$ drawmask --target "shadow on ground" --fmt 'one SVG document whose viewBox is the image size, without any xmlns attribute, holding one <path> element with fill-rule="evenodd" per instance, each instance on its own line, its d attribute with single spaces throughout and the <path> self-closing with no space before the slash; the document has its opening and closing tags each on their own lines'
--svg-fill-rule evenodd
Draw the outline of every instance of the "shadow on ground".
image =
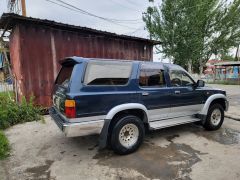
<svg viewBox="0 0 240 180">
<path fill-rule="evenodd" d="M 202 128 L 192 124 L 189 124 L 155 131 L 148 133 L 146 139 L 144 143 L 137 152 L 126 156 L 120 156 L 116 155 L 111 151 L 106 150 L 99 153 L 93 157 L 98 160 L 98 164 L 116 168 L 130 168 L 142 173 L 146 177 L 150 178 L 171 179 L 179 178 L 184 179 L 190 179 L 188 175 L 191 171 L 191 167 L 196 163 L 200 161 L 199 155 L 205 155 L 199 151 L 194 149 L 190 145 L 184 144 L 174 143 L 174 139 L 177 138 L 184 132 L 190 131 L 194 133 L 199 136 L 202 136 L 212 141 L 218 142 L 222 144 L 235 144 L 240 142 L 240 132 L 227 128 L 223 128 L 217 131 L 213 132 L 208 132 L 203 130 Z M 149 140 L 164 136 L 164 138 L 171 143 L 165 147 L 156 146 Z"/>
<path fill-rule="evenodd" d="M 77 169 L 76 173 L 80 173 L 84 170 L 88 177 L 94 176 L 96 179 L 98 176 L 96 170 L 99 170 L 102 174 L 99 178 L 110 179 L 114 177 L 121 179 L 128 177 L 132 177 L 140 179 L 149 178 L 151 179 L 158 178 L 165 180 L 170 179 L 190 179 L 190 174 L 194 164 L 198 163 L 207 153 L 200 152 L 199 149 L 195 149 L 190 146 L 194 143 L 185 140 L 192 136 L 193 141 L 198 140 L 198 137 L 205 138 L 202 144 L 214 142 L 229 146 L 236 144 L 240 144 L 240 131 L 234 130 L 227 126 L 222 128 L 217 131 L 213 131 L 209 132 L 194 124 L 188 124 L 150 132 L 147 133 L 143 144 L 138 151 L 132 154 L 124 156 L 115 155 L 111 150 L 98 150 L 98 136 L 92 136 L 72 138 L 66 138 L 55 128 L 50 128 L 44 125 L 41 127 L 37 126 L 33 128 L 29 126 L 31 137 L 27 136 L 25 140 L 20 142 L 21 139 L 15 139 L 15 152 L 17 153 L 10 157 L 10 161 L 6 160 L 4 167 L 9 170 L 7 173 L 10 179 L 34 179 L 52 179 L 65 174 L 60 170 L 64 169 L 66 172 L 70 173 L 72 169 Z M 129 172 L 132 170 L 139 173 L 138 175 L 133 175 Z M 45 134 L 41 133 L 41 128 L 45 128 Z M 108 168 L 111 173 L 101 171 Z M 18 137 L 18 133 L 14 132 L 12 136 Z M 40 140 L 39 142 L 32 140 L 36 138 Z M 27 162 L 21 160 L 28 158 Z M 9 171 L 14 168 L 16 171 Z M 20 161 L 16 161 L 15 156 Z M 180 139 L 186 139 L 182 142 Z M 17 129 L 21 134 L 21 130 Z M 116 170 L 116 174 L 112 175 L 115 172 Z M 121 173 L 119 173 L 119 168 Z"/>
</svg>

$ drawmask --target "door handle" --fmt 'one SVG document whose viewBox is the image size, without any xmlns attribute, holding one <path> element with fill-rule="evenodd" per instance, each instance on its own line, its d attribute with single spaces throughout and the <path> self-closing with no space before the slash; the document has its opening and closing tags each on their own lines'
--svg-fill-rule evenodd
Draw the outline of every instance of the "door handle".
<svg viewBox="0 0 240 180">
<path fill-rule="evenodd" d="M 182 92 L 178 91 L 175 91 L 175 94 L 180 94 Z"/>
<path fill-rule="evenodd" d="M 148 96 L 150 94 L 147 92 L 142 92 L 143 97 L 144 96 Z"/>
</svg>

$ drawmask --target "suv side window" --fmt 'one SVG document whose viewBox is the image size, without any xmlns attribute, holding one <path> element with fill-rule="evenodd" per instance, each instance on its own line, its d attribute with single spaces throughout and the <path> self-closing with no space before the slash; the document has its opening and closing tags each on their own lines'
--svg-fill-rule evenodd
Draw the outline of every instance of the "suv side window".
<svg viewBox="0 0 240 180">
<path fill-rule="evenodd" d="M 139 82 L 139 86 L 144 87 L 165 87 L 166 85 L 164 74 L 164 71 L 160 69 L 141 69 L 140 72 Z"/>
<path fill-rule="evenodd" d="M 189 76 L 186 72 L 179 70 L 171 70 L 169 76 L 170 74 L 170 77 L 171 85 L 177 87 L 181 87 L 179 86 L 184 87 L 191 86 L 195 83 L 194 82 Z"/>
<path fill-rule="evenodd" d="M 125 62 L 101 61 L 93 61 L 93 60 L 88 63 L 85 74 L 84 79 L 84 84 L 87 85 L 103 85 L 108 86 L 119 85 L 123 85 L 127 84 L 128 81 L 131 74 L 132 67 L 132 63 L 130 62 Z"/>
</svg>

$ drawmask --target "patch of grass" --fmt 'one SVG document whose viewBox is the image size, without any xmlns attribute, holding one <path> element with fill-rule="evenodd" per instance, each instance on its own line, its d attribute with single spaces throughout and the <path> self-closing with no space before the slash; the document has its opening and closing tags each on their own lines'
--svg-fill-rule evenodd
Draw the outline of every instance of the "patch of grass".
<svg viewBox="0 0 240 180">
<path fill-rule="evenodd" d="M 230 85 L 240 85 L 240 81 L 231 81 L 227 80 L 225 81 L 221 80 L 223 81 L 208 82 L 206 83 L 209 84 L 217 84 Z"/>
<path fill-rule="evenodd" d="M 41 111 L 43 109 L 33 104 L 34 99 L 32 96 L 27 102 L 26 98 L 23 98 L 21 103 L 17 104 L 19 103 L 15 102 L 13 97 L 14 97 L 12 93 L 8 93 L 4 92 L 6 93 L 0 93 L 0 129 L 5 129 L 11 126 L 16 124 L 21 123 L 32 121 L 42 120 Z"/>
<path fill-rule="evenodd" d="M 3 132 L 1 130 L 0 132 L 0 159 L 2 159 L 6 158 L 9 154 L 10 149 L 9 142 L 7 138 Z"/>
</svg>

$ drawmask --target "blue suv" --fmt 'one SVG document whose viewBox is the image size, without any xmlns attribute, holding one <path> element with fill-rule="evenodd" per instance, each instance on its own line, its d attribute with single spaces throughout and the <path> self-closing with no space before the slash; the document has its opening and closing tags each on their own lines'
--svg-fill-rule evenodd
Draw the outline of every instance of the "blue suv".
<svg viewBox="0 0 240 180">
<path fill-rule="evenodd" d="M 204 81 L 198 80 L 196 83 L 191 76 L 181 67 L 177 65 L 153 62 L 133 61 L 122 60 L 92 59 L 77 57 L 71 57 L 61 61 L 62 67 L 56 80 L 53 95 L 53 107 L 50 108 L 49 112 L 52 118 L 58 126 L 64 133 L 68 137 L 84 136 L 94 134 L 99 134 L 99 145 L 101 149 L 109 145 L 117 154 L 127 154 L 133 152 L 139 148 L 143 141 L 146 130 L 154 130 L 187 123 L 197 122 L 203 126 L 206 130 L 216 130 L 220 128 L 224 120 L 224 113 L 228 108 L 228 102 L 226 96 L 226 92 L 222 90 L 205 87 Z"/>
</svg>

